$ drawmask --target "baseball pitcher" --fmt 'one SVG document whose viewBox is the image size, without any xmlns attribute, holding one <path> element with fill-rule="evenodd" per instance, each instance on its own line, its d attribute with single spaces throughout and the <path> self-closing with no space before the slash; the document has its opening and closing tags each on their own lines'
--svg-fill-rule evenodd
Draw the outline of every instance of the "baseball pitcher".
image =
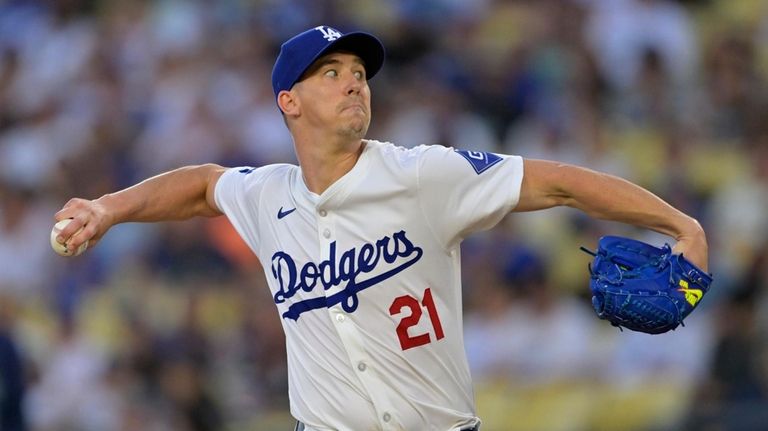
<svg viewBox="0 0 768 431">
<path fill-rule="evenodd" d="M 364 32 L 343 33 L 326 25 L 307 30 L 283 43 L 271 75 L 275 99 L 294 141 L 299 166 L 284 164 L 255 167 L 187 166 L 146 180 L 134 186 L 93 200 L 71 199 L 55 216 L 55 220 L 73 219 L 57 238 L 72 251 L 87 241 L 92 247 L 113 225 L 124 222 L 148 222 L 225 215 L 261 261 L 286 336 L 291 414 L 298 420 L 296 430 L 327 431 L 408 430 L 463 431 L 480 429 L 462 337 L 460 243 L 471 233 L 490 228 L 511 212 L 539 210 L 561 205 L 577 208 L 592 216 L 627 223 L 661 232 L 676 240 L 673 251 L 706 270 L 708 246 L 700 224 L 647 191 L 627 181 L 579 167 L 521 157 L 430 146 L 405 149 L 394 144 L 365 139 L 371 117 L 371 93 L 367 82 L 381 69 L 386 52 L 378 38 Z"/>
</svg>

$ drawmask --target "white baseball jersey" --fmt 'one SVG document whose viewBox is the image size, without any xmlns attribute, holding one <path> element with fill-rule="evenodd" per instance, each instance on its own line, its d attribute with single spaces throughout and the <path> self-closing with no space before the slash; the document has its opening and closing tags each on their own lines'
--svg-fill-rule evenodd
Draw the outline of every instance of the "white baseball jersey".
<svg viewBox="0 0 768 431">
<path fill-rule="evenodd" d="M 463 342 L 460 243 L 467 234 L 492 227 L 518 204 L 524 166 L 521 157 L 455 150 L 439 146 L 424 146 L 411 149 L 369 140 L 354 168 L 319 195 L 307 190 L 299 166 L 285 165 L 230 169 L 221 176 L 215 190 L 216 203 L 262 262 L 286 337 L 291 414 L 312 429 L 350 431 L 387 430 L 457 430 L 480 423 L 475 413 L 474 396 Z"/>
</svg>

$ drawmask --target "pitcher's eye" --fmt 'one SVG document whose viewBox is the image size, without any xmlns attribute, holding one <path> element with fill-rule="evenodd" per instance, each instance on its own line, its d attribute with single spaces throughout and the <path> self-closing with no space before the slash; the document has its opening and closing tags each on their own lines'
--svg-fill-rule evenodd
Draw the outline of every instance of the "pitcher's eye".
<svg viewBox="0 0 768 431">
<path fill-rule="evenodd" d="M 336 77 L 338 76 L 338 72 L 334 69 L 329 69 L 323 74 L 326 76 L 332 77 Z"/>
<path fill-rule="evenodd" d="M 355 71 L 354 74 L 355 78 L 359 80 L 363 80 L 365 77 L 365 76 L 364 72 L 360 71 Z"/>
</svg>

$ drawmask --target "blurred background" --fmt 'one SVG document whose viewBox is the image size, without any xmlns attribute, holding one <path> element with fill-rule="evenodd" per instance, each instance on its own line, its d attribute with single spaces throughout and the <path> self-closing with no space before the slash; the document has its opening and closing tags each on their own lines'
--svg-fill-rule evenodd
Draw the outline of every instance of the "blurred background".
<svg viewBox="0 0 768 431">
<path fill-rule="evenodd" d="M 484 430 L 750 431 L 768 429 L 768 8 L 766 0 L 388 0 L 130 0 L 0 0 L 0 427 L 3 431 L 288 430 L 294 425 L 288 411 L 284 342 L 281 327 L 260 266 L 224 218 L 149 225 L 128 224 L 115 227 L 96 248 L 73 260 L 56 256 L 47 244 L 54 213 L 72 197 L 94 198 L 181 165 L 210 162 L 233 166 L 295 161 L 292 145 L 273 100 L 269 74 L 280 43 L 294 33 L 324 23 L 345 31 L 363 29 L 379 35 L 389 50 L 384 70 L 372 81 L 374 121 L 368 137 L 404 145 L 437 144 L 575 163 L 622 176 L 643 185 L 700 220 L 708 233 L 715 286 L 683 328 L 658 337 L 620 331 L 595 317 L 590 304 L 584 246 L 594 248 L 601 234 L 628 235 L 658 244 L 670 239 L 616 224 L 593 221 L 569 209 L 511 215 L 492 231 L 476 235 L 464 243 L 465 339 Z"/>
</svg>

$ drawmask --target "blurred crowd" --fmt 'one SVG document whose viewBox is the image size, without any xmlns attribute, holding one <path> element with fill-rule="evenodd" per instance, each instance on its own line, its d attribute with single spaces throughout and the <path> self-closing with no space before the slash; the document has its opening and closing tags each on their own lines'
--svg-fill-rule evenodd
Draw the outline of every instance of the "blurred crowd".
<svg viewBox="0 0 768 431">
<path fill-rule="evenodd" d="M 499 226 L 464 243 L 465 339 L 484 430 L 763 431 L 768 420 L 768 85 L 768 3 L 763 0 L 388 0 L 0 0 L 0 431 L 81 431 L 290 429 L 283 333 L 259 263 L 224 218 L 116 226 L 96 247 L 78 258 L 64 259 L 52 253 L 47 240 L 55 212 L 72 197 L 95 198 L 181 165 L 214 162 L 229 166 L 295 162 L 292 143 L 276 108 L 270 86 L 271 67 L 283 39 L 318 24 L 376 33 L 388 48 L 385 67 L 372 83 L 373 121 L 368 137 L 407 146 L 434 144 L 570 162 L 622 176 L 646 187 L 698 219 L 708 232 L 714 287 L 683 328 L 658 337 L 619 331 L 593 316 L 587 285 L 587 256 L 578 246 L 594 247 L 601 234 L 623 234 L 659 244 L 671 239 L 629 227 L 592 220 L 568 208 L 508 216 Z"/>
</svg>

